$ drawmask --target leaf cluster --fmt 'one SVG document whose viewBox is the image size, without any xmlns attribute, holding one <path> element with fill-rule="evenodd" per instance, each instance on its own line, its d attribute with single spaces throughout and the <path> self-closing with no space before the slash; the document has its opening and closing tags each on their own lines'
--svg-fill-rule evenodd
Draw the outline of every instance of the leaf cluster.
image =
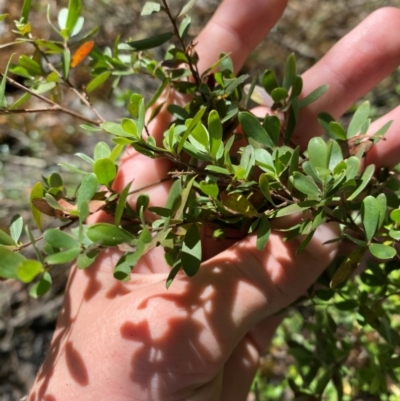
<svg viewBox="0 0 400 401">
<path fill-rule="evenodd" d="M 171 30 L 143 39 L 122 41 L 117 39 L 112 49 L 99 49 L 93 39 L 97 29 L 82 34 L 85 24 L 80 0 L 70 0 L 68 7 L 59 11 L 57 25 L 48 17 L 48 21 L 58 40 L 33 38 L 29 19 L 30 1 L 25 0 L 20 20 L 16 22 L 16 43 L 31 43 L 34 54 L 20 56 L 16 62 L 10 61 L 0 83 L 0 112 L 4 114 L 27 112 L 23 107 L 30 98 L 38 98 L 46 102 L 50 109 L 71 114 L 83 121 L 81 128 L 89 132 L 104 131 L 110 134 L 111 145 L 98 141 L 91 155 L 77 153 L 87 166 L 85 170 L 61 163 L 63 168 L 81 176 L 81 183 L 73 191 L 67 190 L 59 173 L 52 173 L 33 186 L 30 195 L 30 206 L 39 236 L 17 215 L 12 218 L 8 232 L 0 231 L 0 277 L 33 283 L 29 293 L 35 297 L 44 295 L 51 287 L 51 270 L 56 265 L 76 261 L 79 269 L 90 268 L 102 250 L 109 247 L 118 247 L 124 253 L 114 268 L 114 278 L 127 281 L 140 258 L 155 247 L 163 247 L 166 262 L 171 268 L 166 285 L 170 286 L 179 271 L 193 277 L 200 268 L 202 257 L 202 232 L 211 228 L 216 241 L 235 231 L 239 237 L 254 233 L 257 237 L 257 248 L 262 251 L 268 242 L 272 220 L 291 215 L 299 216 L 292 225 L 283 230 L 287 241 L 302 235 L 303 240 L 296 252 L 303 251 L 320 225 L 333 220 L 341 225 L 341 234 L 333 241 L 352 241 L 356 249 L 346 257 L 336 259 L 316 288 L 310 288 L 309 299 L 317 304 L 315 324 L 327 334 L 317 338 L 316 355 L 300 343 L 289 342 L 293 354 L 301 364 L 306 359 L 309 372 L 302 373 L 303 383 L 290 382 L 293 391 L 300 396 L 307 393 L 302 390 L 316 380 L 314 392 L 321 395 L 330 381 L 340 394 L 344 393 L 338 380 L 341 367 L 338 362 L 346 359 L 352 347 L 344 339 L 338 348 L 337 326 L 327 307 L 333 304 L 340 310 L 357 309 L 359 324 L 373 327 L 387 343 L 385 363 L 398 366 L 398 361 L 388 360 L 400 342 L 381 301 L 399 292 L 397 243 L 400 239 L 400 205 L 397 172 L 384 170 L 376 171 L 374 164 L 361 169 L 363 159 L 373 145 L 383 138 L 391 123 L 370 134 L 370 105 L 366 101 L 359 106 L 347 128 L 326 113 L 320 113 L 318 120 L 325 133 L 323 137 L 311 138 L 306 149 L 295 146 L 292 139 L 301 109 L 318 99 L 329 88 L 321 86 L 306 97 L 301 97 L 303 83 L 293 54 L 287 58 L 282 82 L 268 69 L 248 83 L 249 75 L 235 75 L 229 55 L 223 53 L 217 62 L 202 74 L 197 70 L 198 55 L 189 35 L 191 21 L 187 13 L 196 1 L 191 1 L 174 15 L 166 1 L 145 3 L 142 13 L 143 17 L 163 12 L 171 21 Z M 118 175 L 118 158 L 128 146 L 150 158 L 165 158 L 175 167 L 162 181 L 171 181 L 171 189 L 164 207 L 150 207 L 150 200 L 141 187 L 134 206 L 130 201 L 130 183 L 118 194 L 112 185 Z M 158 82 L 158 88 L 149 99 L 132 91 L 125 97 L 125 116 L 117 121 L 106 121 L 91 104 L 91 93 L 109 81 L 117 89 L 123 77 L 141 73 Z M 62 107 L 63 91 L 71 90 L 98 118 L 94 119 Z M 147 126 L 165 108 L 172 119 L 160 142 L 153 137 Z M 71 71 L 87 59 L 93 78 L 82 88 L 75 88 L 70 80 Z M 9 71 L 24 78 L 23 95 L 10 105 L 5 95 L 5 83 L 17 84 L 7 76 Z M 349 279 L 368 251 L 376 258 L 354 284 Z M 112 216 L 110 222 L 86 225 L 86 218 L 101 210 Z M 254 115 L 248 107 L 251 101 L 268 106 L 268 112 L 262 117 Z M 44 215 L 60 221 L 58 227 L 45 228 Z M 35 250 L 36 260 L 25 257 L 22 251 L 29 246 Z M 155 60 L 152 49 L 162 46 L 164 60 Z"/>
</svg>

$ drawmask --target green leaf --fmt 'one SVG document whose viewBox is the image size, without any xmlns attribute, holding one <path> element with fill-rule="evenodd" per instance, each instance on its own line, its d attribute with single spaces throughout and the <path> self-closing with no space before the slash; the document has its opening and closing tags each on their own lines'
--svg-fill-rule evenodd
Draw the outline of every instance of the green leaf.
<svg viewBox="0 0 400 401">
<path fill-rule="evenodd" d="M 77 267 L 80 269 L 84 269 L 92 265 L 96 259 L 99 254 L 99 250 L 89 250 L 82 253 L 80 254 L 77 259 Z"/>
<path fill-rule="evenodd" d="M 281 123 L 278 117 L 273 115 L 267 115 L 264 120 L 263 125 L 264 129 L 266 130 L 274 145 L 275 146 L 279 145 L 278 144 L 280 133 L 281 127 Z"/>
<path fill-rule="evenodd" d="M 398 230 L 390 229 L 389 232 L 389 236 L 393 239 L 397 241 L 400 241 L 400 230 Z"/>
<path fill-rule="evenodd" d="M 360 159 L 354 156 L 350 156 L 345 162 L 347 166 L 346 171 L 346 175 L 347 181 L 354 179 L 357 175 L 360 167 Z"/>
<path fill-rule="evenodd" d="M 126 132 L 121 125 L 113 122 L 105 122 L 100 125 L 103 130 L 114 135 L 119 136 L 131 138 L 132 136 L 131 134 Z"/>
<path fill-rule="evenodd" d="M 349 255 L 345 259 L 338 268 L 332 277 L 330 284 L 330 288 L 334 289 L 349 279 L 357 267 L 360 263 L 365 253 L 367 248 L 357 248 Z"/>
<path fill-rule="evenodd" d="M 221 193 L 220 197 L 223 204 L 229 211 L 240 214 L 246 217 L 257 217 L 260 215 L 255 208 L 251 203 L 244 195 L 243 193 L 239 193 L 235 192 L 233 193 L 229 193 L 225 191 Z"/>
<path fill-rule="evenodd" d="M 29 20 L 29 16 L 31 7 L 31 0 L 24 0 L 21 13 L 21 22 L 25 24 L 27 24 Z"/>
<path fill-rule="evenodd" d="M 23 227 L 23 218 L 21 215 L 17 214 L 12 217 L 10 225 L 10 233 L 13 240 L 17 243 L 22 233 Z"/>
<path fill-rule="evenodd" d="M 7 76 L 10 65 L 11 62 L 14 55 L 15 54 L 12 54 L 8 62 L 1 81 L 0 86 L 0 108 L 4 108 L 6 109 L 8 105 L 7 100 L 5 94 L 6 85 L 7 81 Z"/>
<path fill-rule="evenodd" d="M 77 207 L 79 211 L 83 202 L 88 202 L 92 199 L 96 192 L 97 191 L 98 183 L 96 175 L 92 173 L 88 173 L 90 174 L 85 175 L 80 186 L 77 199 Z"/>
<path fill-rule="evenodd" d="M 43 72 L 41 67 L 40 64 L 31 58 L 25 55 L 21 55 L 19 58 L 18 62 L 20 66 L 24 67 L 29 73 L 30 74 L 34 76 L 40 76 Z"/>
<path fill-rule="evenodd" d="M 318 99 L 328 90 L 329 86 L 330 85 L 324 85 L 320 87 L 319 87 L 313 91 L 308 95 L 299 101 L 299 108 L 303 108 L 306 107 L 317 100 Z"/>
<path fill-rule="evenodd" d="M 64 80 L 68 80 L 70 70 L 71 58 L 71 54 L 69 48 L 66 48 L 63 52 L 63 76 Z"/>
<path fill-rule="evenodd" d="M 4 247 L 0 246 L 0 277 L 6 279 L 12 278 L 13 280 L 18 278 L 17 270 L 19 265 L 26 260 L 23 256 L 18 253 L 16 253 L 9 249 Z"/>
<path fill-rule="evenodd" d="M 108 144 L 102 141 L 100 141 L 95 145 L 94 152 L 94 160 L 102 159 L 103 158 L 107 158 L 110 156 L 111 152 L 110 148 Z"/>
<path fill-rule="evenodd" d="M 147 194 L 140 194 L 137 199 L 136 202 L 136 213 L 139 215 L 144 212 L 147 208 L 150 202 L 150 198 L 149 197 Z"/>
<path fill-rule="evenodd" d="M 205 181 L 201 181 L 199 184 L 199 186 L 202 192 L 214 199 L 216 199 L 218 196 L 219 192 L 219 188 L 216 182 L 212 181 L 207 182 Z"/>
<path fill-rule="evenodd" d="M 307 201 L 305 202 L 301 202 L 297 204 L 293 204 L 285 207 L 281 209 L 276 210 L 269 214 L 267 215 L 270 215 L 275 218 L 282 217 L 302 212 L 316 205 L 317 201 Z"/>
<path fill-rule="evenodd" d="M 288 91 L 285 88 L 279 87 L 277 88 L 276 88 L 271 92 L 271 96 L 275 103 L 279 103 L 285 100 L 289 97 Z"/>
<path fill-rule="evenodd" d="M 89 239 L 94 242 L 106 246 L 116 246 L 122 243 L 130 243 L 134 240 L 134 236 L 125 230 L 108 223 L 98 223 L 92 225 L 87 229 L 86 233 Z"/>
<path fill-rule="evenodd" d="M 263 75 L 261 81 L 262 85 L 266 91 L 267 93 L 271 94 L 272 91 L 279 86 L 279 85 L 274 72 L 271 70 L 266 70 Z"/>
<path fill-rule="evenodd" d="M 44 240 L 54 248 L 65 249 L 76 248 L 80 246 L 79 242 L 75 239 L 66 233 L 60 230 L 56 229 L 47 229 L 44 234 Z"/>
<path fill-rule="evenodd" d="M 260 219 L 257 232 L 257 239 L 256 246 L 259 251 L 262 251 L 265 247 L 268 241 L 271 231 L 269 220 L 267 216 L 263 215 Z"/>
<path fill-rule="evenodd" d="M 31 288 L 29 292 L 29 295 L 34 298 L 38 298 L 46 294 L 50 289 L 52 284 L 52 280 L 50 275 L 48 272 L 44 272 L 44 273 L 38 282 L 34 284 Z"/>
<path fill-rule="evenodd" d="M 10 236 L 6 233 L 4 231 L 0 230 L 0 247 L 1 245 L 8 246 L 16 246 L 17 244 L 17 242 Z"/>
<path fill-rule="evenodd" d="M 370 181 L 374 173 L 375 169 L 375 165 L 371 165 L 373 164 L 367 166 L 363 173 L 361 177 L 359 186 L 357 188 L 346 200 L 350 201 L 356 198 L 363 191 Z"/>
<path fill-rule="evenodd" d="M 396 223 L 396 225 L 400 225 L 400 209 L 394 209 L 390 214 L 390 219 Z"/>
<path fill-rule="evenodd" d="M 107 158 L 101 158 L 103 159 L 96 160 L 93 167 L 93 172 L 96 174 L 98 182 L 103 185 L 110 186 L 115 178 L 117 172 L 117 168 L 115 164 L 111 159 Z"/>
<path fill-rule="evenodd" d="M 265 149 L 260 148 L 255 150 L 255 155 L 256 165 L 258 165 L 263 171 L 275 173 L 275 166 L 274 161 L 271 154 Z"/>
<path fill-rule="evenodd" d="M 175 219 L 179 220 L 184 218 L 184 215 L 190 193 L 191 193 L 193 185 L 197 176 L 193 176 L 186 184 L 181 193 L 180 199 L 180 203 L 175 214 Z"/>
<path fill-rule="evenodd" d="M 195 4 L 197 0 L 189 0 L 182 8 L 179 12 L 176 18 L 178 18 L 184 15 L 192 9 Z"/>
<path fill-rule="evenodd" d="M 347 139 L 348 139 L 359 134 L 365 124 L 367 123 L 370 112 L 370 104 L 367 100 L 358 107 L 352 118 L 347 131 Z"/>
<path fill-rule="evenodd" d="M 239 121 L 245 134 L 247 138 L 251 138 L 260 144 L 269 147 L 273 148 L 274 144 L 266 131 L 260 123 L 258 119 L 252 114 L 248 112 L 239 112 Z"/>
<path fill-rule="evenodd" d="M 109 71 L 105 71 L 98 75 L 89 82 L 85 88 L 87 93 L 91 93 L 92 92 L 96 89 L 100 87 L 102 85 L 108 80 L 111 75 L 111 72 Z"/>
<path fill-rule="evenodd" d="M 259 186 L 262 193 L 267 200 L 273 205 L 274 205 L 274 203 L 271 196 L 270 189 L 269 181 L 267 175 L 264 173 L 260 175 L 259 180 Z"/>
<path fill-rule="evenodd" d="M 119 226 L 124 211 L 131 186 L 132 182 L 129 182 L 125 187 L 121 193 L 119 197 L 115 213 L 114 222 L 115 226 Z"/>
<path fill-rule="evenodd" d="M 18 267 L 17 272 L 18 277 L 22 282 L 27 283 L 31 282 L 36 276 L 44 271 L 43 265 L 38 261 L 29 259 L 25 259 Z"/>
<path fill-rule="evenodd" d="M 346 132 L 342 125 L 339 123 L 335 121 L 331 121 L 329 124 L 330 129 L 327 133 L 334 139 L 340 140 L 342 141 L 346 141 Z"/>
<path fill-rule="evenodd" d="M 33 201 L 35 199 L 39 199 L 43 198 L 44 192 L 43 184 L 41 182 L 37 182 L 33 187 L 30 194 L 30 207 L 33 218 L 36 225 L 41 232 L 42 230 L 42 213 L 34 206 Z"/>
<path fill-rule="evenodd" d="M 206 106 L 202 106 L 199 110 L 194 117 L 188 124 L 186 130 L 183 134 L 179 142 L 178 148 L 178 152 L 179 154 L 182 150 L 184 145 L 191 132 L 201 120 L 202 117 L 206 110 Z"/>
<path fill-rule="evenodd" d="M 377 229 L 380 229 L 384 223 L 386 219 L 387 203 L 387 199 L 385 194 L 384 193 L 380 193 L 376 198 L 377 203 L 379 212 L 379 219 L 377 227 Z"/>
<path fill-rule="evenodd" d="M 182 245 L 182 252 L 181 257 L 182 267 L 186 274 L 190 277 L 194 276 L 197 272 L 200 266 L 202 258 L 202 250 L 200 233 L 198 228 L 196 224 L 192 224 L 187 231 L 184 237 Z"/>
<path fill-rule="evenodd" d="M 384 260 L 389 260 L 394 258 L 397 252 L 396 249 L 388 245 L 381 244 L 375 243 L 373 243 L 369 245 L 369 250 L 373 256 L 374 256 L 379 259 Z"/>
<path fill-rule="evenodd" d="M 288 91 L 292 85 L 297 75 L 297 70 L 295 57 L 293 53 L 291 53 L 288 57 L 286 61 L 284 74 L 283 83 L 283 87 Z"/>
<path fill-rule="evenodd" d="M 295 171 L 293 174 L 293 184 L 296 189 L 305 194 L 311 196 L 318 196 L 320 195 L 320 191 L 318 187 L 314 181 L 310 176 L 306 176 L 299 172 Z"/>
<path fill-rule="evenodd" d="M 69 263 L 75 260 L 81 252 L 83 250 L 80 248 L 73 248 L 67 250 L 50 255 L 46 258 L 46 262 L 51 265 Z"/>
<path fill-rule="evenodd" d="M 170 273 L 167 278 L 166 283 L 166 290 L 167 288 L 168 290 L 177 274 L 180 270 L 182 267 L 181 262 L 180 260 L 176 262 L 170 272 Z"/>
<path fill-rule="evenodd" d="M 217 155 L 222 142 L 223 130 L 221 121 L 218 113 L 216 110 L 212 110 L 209 114 L 208 119 L 208 129 L 210 137 L 210 152 L 215 159 Z"/>
<path fill-rule="evenodd" d="M 154 13 L 157 13 L 161 11 L 161 5 L 158 3 L 153 2 L 149 1 L 150 2 L 146 2 L 141 12 L 141 15 L 144 16 L 150 15 Z"/>
<path fill-rule="evenodd" d="M 72 34 L 75 26 L 76 25 L 80 15 L 82 7 L 81 0 L 69 0 L 68 9 L 68 15 L 66 23 L 66 29 L 68 29 L 69 33 Z"/>
<path fill-rule="evenodd" d="M 315 169 L 318 167 L 327 168 L 329 164 L 329 157 L 327 144 L 325 142 L 321 137 L 313 137 L 309 142 L 307 150 L 308 151 L 309 161 L 313 168 Z"/>
<path fill-rule="evenodd" d="M 142 51 L 151 49 L 160 46 L 170 40 L 173 36 L 173 32 L 167 32 L 160 34 L 144 39 L 141 40 L 128 42 L 128 45 L 132 47 L 135 51 Z"/>
<path fill-rule="evenodd" d="M 231 174 L 230 171 L 225 168 L 213 165 L 207 165 L 205 168 L 206 171 L 208 171 L 220 174 L 229 175 Z"/>
<path fill-rule="evenodd" d="M 378 227 L 379 217 L 380 213 L 379 210 L 379 206 L 377 201 L 374 197 L 369 195 L 363 199 L 361 208 L 362 222 L 364 229 L 367 241 L 370 242 L 374 236 Z"/>
<path fill-rule="evenodd" d="M 241 149 L 241 152 L 240 165 L 243 169 L 245 172 L 245 179 L 248 179 L 254 166 L 255 166 L 255 154 L 253 146 L 249 145 L 244 148 Z"/>
</svg>

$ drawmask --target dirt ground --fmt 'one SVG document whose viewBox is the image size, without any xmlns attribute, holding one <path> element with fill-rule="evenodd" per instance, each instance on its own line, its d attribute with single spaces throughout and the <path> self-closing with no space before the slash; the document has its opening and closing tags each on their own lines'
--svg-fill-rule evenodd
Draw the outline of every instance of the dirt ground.
<svg viewBox="0 0 400 401">
<path fill-rule="evenodd" d="M 31 186 L 40 179 L 41 175 L 60 170 L 57 164 L 61 161 L 75 160 L 73 153 L 92 149 L 99 138 L 81 133 L 76 127 L 76 122 L 65 116 L 13 116 L 9 118 L 0 115 L 0 228 L 4 227 L 14 213 L 19 213 L 29 219 L 28 199 Z M 44 299 L 36 300 L 28 297 L 27 286 L 13 281 L 0 282 L 0 401 L 10 401 L 17 400 L 26 394 L 43 359 L 54 329 L 57 316 L 62 302 L 63 294 L 68 273 L 66 269 L 60 269 L 54 277 L 54 289 Z M 294 51 L 301 72 L 316 62 L 332 45 L 375 9 L 391 5 L 400 8 L 400 0 L 291 0 L 283 18 L 266 39 L 261 43 L 242 70 L 252 73 L 270 68 L 282 76 L 282 66 L 287 56 Z M 83 0 L 85 14 L 90 26 L 100 25 L 100 32 L 96 40 L 100 46 L 109 46 L 120 33 L 123 40 L 132 37 L 138 38 L 141 32 L 156 32 L 164 27 L 156 18 L 140 20 L 138 16 L 145 1 L 119 0 Z M 368 97 L 375 107 L 376 114 L 380 114 L 399 104 L 400 99 L 396 89 L 400 83 L 398 71 L 383 81 Z M 46 25 L 45 10 L 49 2 L 51 7 L 52 17 L 56 20 L 56 10 L 66 5 L 68 1 L 38 0 L 33 3 L 32 23 L 37 34 L 50 35 Z M 215 0 L 199 0 L 191 13 L 193 20 L 193 35 L 199 32 L 221 1 Z M 21 0 L 0 0 L 0 14 L 9 13 L 11 17 L 0 23 L 1 42 L 12 40 L 12 35 L 7 34 L 13 20 L 18 18 Z M 121 115 L 120 110 L 107 102 L 107 98 L 99 96 L 98 107 L 110 111 L 109 117 Z M 0 49 L 0 71 L 3 71 L 9 56 L 15 49 Z M 146 84 L 135 80 L 133 84 L 141 90 L 147 90 Z M 184 2 L 174 0 L 173 5 L 177 7 Z"/>
</svg>

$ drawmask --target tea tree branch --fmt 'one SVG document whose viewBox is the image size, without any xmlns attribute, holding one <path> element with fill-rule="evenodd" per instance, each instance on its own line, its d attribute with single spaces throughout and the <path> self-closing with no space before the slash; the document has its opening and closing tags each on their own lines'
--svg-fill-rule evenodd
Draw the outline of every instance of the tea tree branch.
<svg viewBox="0 0 400 401">
<path fill-rule="evenodd" d="M 100 120 L 94 120 L 72 110 L 66 108 L 39 94 L 27 87 L 19 83 L 13 79 L 7 76 L 6 79 L 8 83 L 24 92 L 28 93 L 35 97 L 52 106 L 53 107 L 42 110 L 44 111 L 58 111 L 62 113 L 70 115 L 76 118 L 91 124 L 98 126 L 104 121 Z M 18 109 L 14 110 L 1 110 L 0 113 L 3 114 L 7 114 L 20 113 L 27 112 L 26 109 Z M 0 76 L 3 77 L 4 75 L 0 72 Z M 34 112 L 33 110 L 28 112 Z"/>
</svg>

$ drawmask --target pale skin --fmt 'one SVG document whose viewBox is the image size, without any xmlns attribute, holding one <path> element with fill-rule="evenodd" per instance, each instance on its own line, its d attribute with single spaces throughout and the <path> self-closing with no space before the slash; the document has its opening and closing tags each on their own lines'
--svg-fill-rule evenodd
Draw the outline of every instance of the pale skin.
<svg viewBox="0 0 400 401">
<path fill-rule="evenodd" d="M 304 253 L 294 256 L 298 241 L 283 242 L 280 232 L 273 232 L 265 251 L 256 251 L 254 236 L 249 236 L 235 244 L 207 243 L 208 254 L 197 276 L 191 279 L 182 275 L 177 277 L 170 289 L 165 290 L 165 281 L 170 269 L 164 262 L 162 250 L 156 249 L 137 264 L 129 283 L 119 283 L 112 277 L 112 270 L 120 255 L 117 250 L 106 250 L 91 268 L 84 271 L 72 270 L 57 328 L 45 361 L 38 374 L 29 396 L 30 401 L 98 400 L 127 401 L 235 401 L 245 400 L 258 365 L 259 355 L 267 346 L 281 320 L 273 314 L 291 303 L 312 284 L 337 253 L 338 243 L 323 244 L 338 235 L 338 228 L 331 223 L 320 227 Z M 370 90 L 400 64 L 400 9 L 384 8 L 373 13 L 339 42 L 317 63 L 303 75 L 305 96 L 320 85 L 329 84 L 329 91 L 319 100 L 303 111 L 295 137 L 296 142 L 305 147 L 310 137 L 321 134 L 314 117 L 322 110 L 338 118 L 353 103 Z M 286 5 L 285 0 L 225 0 L 196 41 L 202 71 L 212 64 L 221 52 L 230 52 L 236 69 L 240 68 L 250 52 L 277 22 Z M 151 160 L 129 149 L 122 161 L 115 187 L 120 190 L 135 177 L 131 189 L 139 188 L 164 178 L 169 167 L 163 160 Z M 385 140 L 380 142 L 368 154 L 366 162 L 389 167 L 400 161 L 400 106 L 373 123 L 372 132 L 389 120 L 394 120 Z M 164 205 L 170 184 L 164 183 L 153 187 L 148 192 L 154 205 Z M 166 123 L 163 113 L 150 127 L 152 134 L 160 139 Z M 98 215 L 92 221 L 102 220 L 104 216 Z"/>
</svg>

